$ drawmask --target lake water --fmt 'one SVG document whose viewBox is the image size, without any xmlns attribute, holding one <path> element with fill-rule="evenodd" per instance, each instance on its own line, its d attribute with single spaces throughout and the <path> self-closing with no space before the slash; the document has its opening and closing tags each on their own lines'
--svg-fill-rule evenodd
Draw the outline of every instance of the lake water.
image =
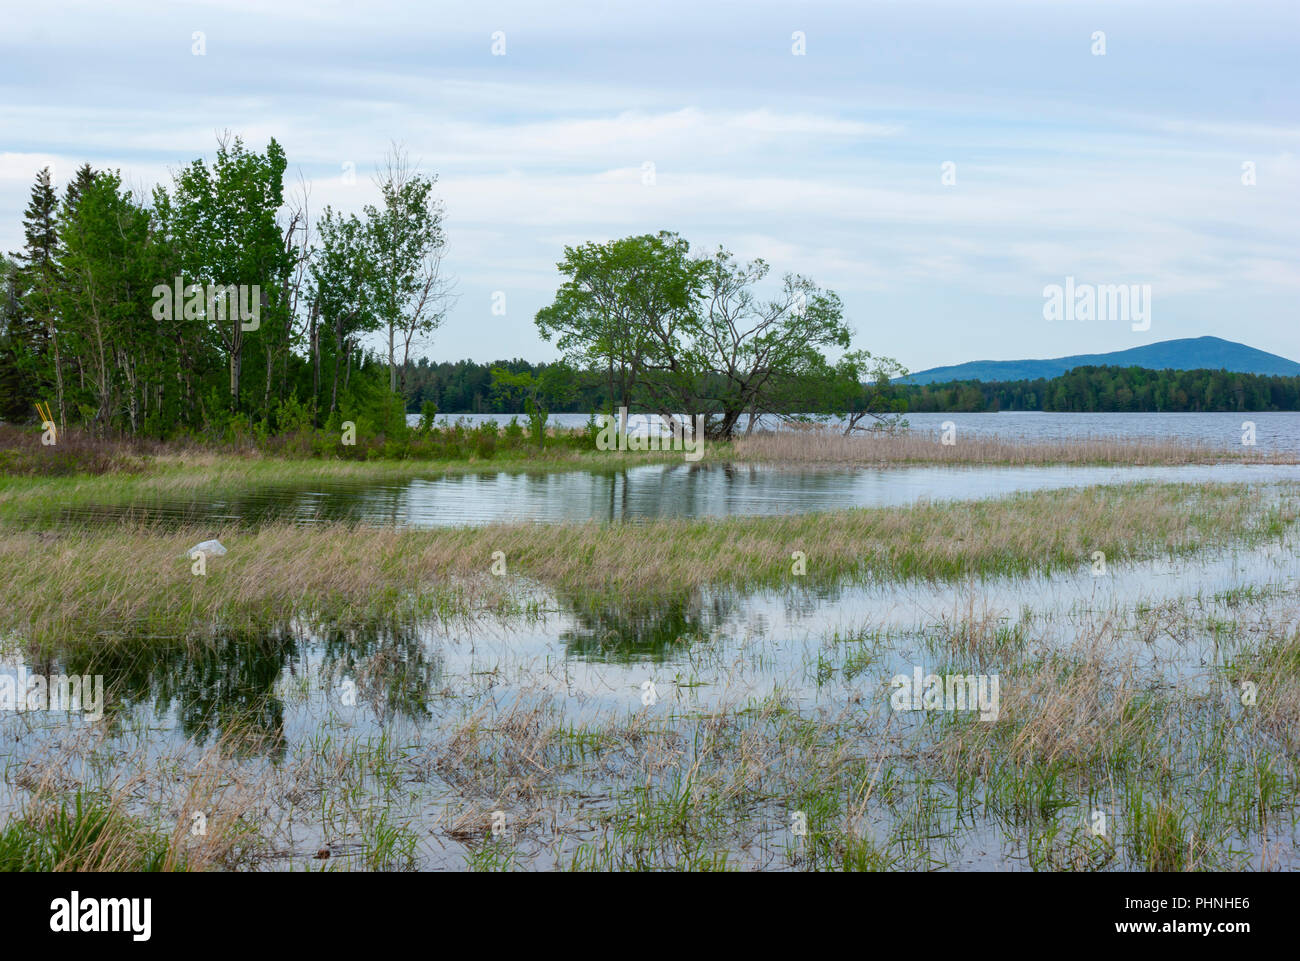
<svg viewBox="0 0 1300 961">
<path fill-rule="evenodd" d="M 891 677 L 952 662 L 954 639 L 973 621 L 1025 627 L 1028 648 L 1066 650 L 1088 636 L 1110 637 L 1104 663 L 1117 674 L 1138 672 L 1151 689 L 1180 690 L 1207 713 L 1224 687 L 1224 668 L 1247 639 L 1266 629 L 1286 635 L 1300 624 L 1295 606 L 1274 607 L 1268 596 L 1295 596 L 1300 561 L 1293 545 L 1268 544 L 1257 548 L 1114 566 L 1106 577 L 1095 577 L 1087 565 L 1052 575 L 943 584 L 910 582 L 752 593 L 702 590 L 674 600 L 568 599 L 526 586 L 540 602 L 532 615 L 326 630 L 295 623 L 197 646 L 148 636 L 95 647 L 92 660 L 36 664 L 18 648 L 0 652 L 0 673 L 102 673 L 112 680 L 108 744 L 124 772 L 142 756 L 172 771 L 188 771 L 224 735 L 234 771 L 266 758 L 285 774 L 285 787 L 267 789 L 267 811 L 290 824 L 268 864 L 308 870 L 319 845 L 330 844 L 336 859 L 362 856 L 364 833 L 316 796 L 347 796 L 350 804 L 381 810 L 423 838 L 416 863 L 423 868 L 462 867 L 474 841 L 452 840 L 441 832 L 473 808 L 456 759 L 466 750 L 452 733 L 504 717 L 558 724 L 561 732 L 612 723 L 692 734 L 694 719 L 779 699 L 803 718 L 856 717 L 865 744 L 894 746 L 904 757 L 924 747 L 936 733 L 925 718 L 890 712 Z M 978 803 L 940 786 L 944 813 L 934 826 L 930 867 L 1018 869 L 1028 856 L 1019 833 Z M 620 790 L 620 771 L 611 767 L 584 772 L 568 801 L 544 802 L 567 814 L 568 841 L 520 845 L 528 867 L 552 867 L 556 852 L 599 837 L 600 795 Z M 6 760 L 16 771 L 62 749 L 87 729 L 77 718 L 48 714 L 0 717 Z M 961 662 L 964 670 L 999 674 L 1005 696 L 1028 681 L 996 650 Z M 1269 832 L 1275 867 L 1295 869 L 1296 823 L 1282 816 Z M 867 818 L 879 838 L 895 831 L 906 807 L 877 802 Z M 383 750 L 390 758 L 385 776 L 358 777 L 347 758 Z M 743 861 L 779 867 L 769 852 L 742 850 Z M 0 806 L 16 804 L 19 792 L 0 780 Z M 1063 821 L 1083 820 L 1090 808 L 1081 797 Z M 485 803 L 518 812 L 520 803 L 488 794 Z M 1245 834 L 1242 849 L 1258 850 L 1260 836 Z M 493 754 L 482 761 L 490 771 L 507 762 Z M 642 694 L 652 683 L 658 700 L 648 706 Z M 778 832 L 786 814 L 781 807 L 770 820 Z M 70 759 L 67 773 L 83 773 Z"/>
<path fill-rule="evenodd" d="M 1300 480 L 1300 465 L 1247 465 L 1241 464 L 1120 467 L 1033 466 L 1029 467 L 912 467 L 841 470 L 794 470 L 755 465 L 657 464 L 610 472 L 574 471 L 530 473 L 494 471 L 436 476 L 389 484 L 329 484 L 306 488 L 276 487 L 247 491 L 231 497 L 143 502 L 127 508 L 94 505 L 63 510 L 62 522 L 104 521 L 126 516 L 164 524 L 240 525 L 282 520 L 302 524 L 338 521 L 407 528 L 477 525 L 502 522 L 638 521 L 659 518 L 709 518 L 817 512 L 849 508 L 898 507 L 924 500 L 969 500 L 1040 490 L 1145 481 L 1270 483 Z"/>
<path fill-rule="evenodd" d="M 780 704 L 794 730 L 829 718 L 848 725 L 852 750 L 879 751 L 901 775 L 881 786 L 865 816 L 868 831 L 910 870 L 1026 867 L 1044 818 L 1016 819 L 907 760 L 925 757 L 946 728 L 932 718 L 891 709 L 891 678 L 933 668 L 997 676 L 1007 699 L 1035 684 L 1032 658 L 1089 656 L 1109 684 L 1127 678 L 1148 698 L 1180 696 L 1183 707 L 1164 756 L 1183 766 L 1200 737 L 1221 738 L 1224 703 L 1235 705 L 1242 654 L 1264 637 L 1291 638 L 1300 627 L 1300 552 L 1291 538 L 1188 556 L 1111 565 L 1103 577 L 1089 565 L 1023 577 L 935 582 L 881 580 L 757 591 L 698 588 L 678 596 L 567 596 L 520 577 L 508 583 L 517 603 L 450 619 L 322 624 L 289 615 L 250 632 L 198 638 L 139 633 L 74 645 L 38 661 L 19 637 L 0 640 L 0 672 L 103 674 L 111 686 L 105 728 L 62 713 L 0 714 L 0 759 L 14 775 L 0 780 L 0 812 L 23 803 L 22 778 L 56 760 L 61 778 L 110 772 L 174 816 L 187 809 L 190 777 L 217 752 L 232 783 L 254 771 L 262 815 L 275 825 L 262 865 L 312 870 L 322 844 L 333 850 L 329 866 L 371 866 L 393 825 L 419 840 L 410 863 L 423 868 L 460 868 L 486 836 L 454 827 L 500 805 L 522 827 L 517 847 L 525 867 L 552 868 L 606 837 L 605 814 L 647 788 L 634 762 L 675 741 L 694 745 L 740 725 Z M 125 514 L 162 523 L 255 524 L 279 518 L 305 524 L 336 520 L 415 529 L 521 520 L 547 522 L 763 515 L 994 497 L 1024 491 L 1150 481 L 1253 483 L 1263 506 L 1280 483 L 1300 481 L 1300 465 L 1105 467 L 918 467 L 794 471 L 764 466 L 670 463 L 606 472 L 483 472 L 429 476 L 399 483 L 261 489 L 234 496 L 67 510 L 65 521 L 108 521 Z M 961 430 L 1040 440 L 1120 434 L 1231 444 L 1240 415 L 1027 415 L 914 416 L 919 431 L 953 419 Z M 765 783 L 739 818 L 744 825 L 733 846 L 740 866 L 782 868 L 789 800 Z M 1295 803 L 1281 802 L 1266 831 L 1244 826 L 1233 842 L 1244 860 L 1268 846 L 1270 867 L 1294 870 L 1300 863 Z M 1101 804 L 1122 827 L 1120 805 L 1069 787 L 1052 815 L 1068 831 Z M 1292 450 L 1300 415 L 1253 415 L 1264 449 Z M 1190 805 L 1218 795 L 1217 774 L 1198 761 L 1178 783 Z M 528 746 L 528 732 L 546 728 L 577 755 L 571 772 Z M 1272 740 L 1228 746 L 1235 778 Z M 542 780 L 518 796 L 503 791 L 511 763 Z M 1014 639 L 1007 647 L 965 642 L 992 632 Z M 784 754 L 763 755 L 765 779 Z M 629 731 L 623 754 L 609 747 Z M 529 750 L 510 754 L 513 735 Z"/>
<path fill-rule="evenodd" d="M 1300 412 L 1104 413 L 1001 412 L 973 414 L 951 413 L 915 413 L 906 415 L 910 426 L 916 431 L 938 436 L 946 420 L 955 423 L 960 436 L 968 435 L 1045 442 L 1096 437 L 1148 437 L 1202 444 L 1212 447 L 1241 448 L 1244 421 L 1254 423 L 1258 451 L 1300 453 Z M 438 423 L 453 422 L 461 416 L 474 425 L 490 419 L 505 424 L 513 415 L 477 414 L 439 416 Z M 582 427 L 588 420 L 587 414 L 554 414 L 550 423 L 563 427 Z M 658 423 L 657 415 L 629 415 L 629 428 Z M 780 422 L 767 416 L 758 422 L 765 428 L 780 429 Z M 408 423 L 418 424 L 418 415 L 408 415 Z"/>
</svg>

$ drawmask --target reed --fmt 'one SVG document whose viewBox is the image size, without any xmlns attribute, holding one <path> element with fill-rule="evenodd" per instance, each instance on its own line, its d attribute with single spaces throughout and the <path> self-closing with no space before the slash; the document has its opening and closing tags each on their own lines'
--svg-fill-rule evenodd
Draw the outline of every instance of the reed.
<svg viewBox="0 0 1300 961">
<path fill-rule="evenodd" d="M 1300 463 L 1293 453 L 1271 452 L 1229 443 L 1219 446 L 1174 441 L 1167 438 L 1134 436 L 1093 436 L 1065 441 L 1027 441 L 957 433 L 951 446 L 943 444 L 938 434 L 911 432 L 846 435 L 824 430 L 764 432 L 735 440 L 730 454 L 737 460 L 784 464 L 818 464 L 884 467 L 913 464 L 998 465 L 1166 465 L 1230 462 L 1259 463 Z"/>
<path fill-rule="evenodd" d="M 679 595 L 704 587 L 774 587 L 856 581 L 1010 576 L 1086 566 L 1098 550 L 1112 563 L 1188 553 L 1233 542 L 1274 540 L 1291 531 L 1300 512 L 1296 489 L 1288 485 L 1268 504 L 1248 485 L 1142 484 L 1029 493 L 992 501 L 919 504 L 901 509 L 867 509 L 799 515 L 640 523 L 516 524 L 432 530 L 373 529 L 341 524 L 296 526 L 278 522 L 252 531 L 174 530 L 126 524 L 51 531 L 6 531 L 0 534 L 0 579 L 8 585 L 0 627 L 32 642 L 125 633 L 189 634 L 219 624 L 230 628 L 280 622 L 294 615 L 369 617 L 419 615 L 486 605 L 503 610 L 522 604 L 520 581 L 491 575 L 494 568 L 535 580 L 554 591 L 632 601 L 639 597 Z M 196 576 L 185 551 L 193 544 L 216 534 L 230 553 L 207 559 L 205 575 Z M 796 574 L 795 553 L 805 555 L 806 574 Z"/>
</svg>

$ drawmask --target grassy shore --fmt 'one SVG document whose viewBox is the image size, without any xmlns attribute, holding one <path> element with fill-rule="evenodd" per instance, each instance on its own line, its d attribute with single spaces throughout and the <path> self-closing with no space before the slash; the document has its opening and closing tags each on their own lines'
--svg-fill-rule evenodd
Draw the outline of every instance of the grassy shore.
<svg viewBox="0 0 1300 961">
<path fill-rule="evenodd" d="M 1145 466 L 1231 462 L 1254 463 L 1298 463 L 1300 459 L 1290 453 L 1260 451 L 1253 447 L 1180 442 L 1166 438 L 1135 436 L 1095 436 L 1063 441 L 1030 441 L 954 433 L 950 445 L 934 434 L 913 432 L 859 436 L 823 431 L 783 431 L 738 438 L 731 446 L 730 455 L 736 460 L 779 464 L 859 466 L 882 467 L 925 464 L 948 465 L 1073 465 L 1084 466 L 1111 465 Z"/>
<path fill-rule="evenodd" d="M 340 523 L 300 527 L 279 523 L 227 536 L 228 555 L 208 559 L 205 575 L 196 577 L 184 552 L 210 531 L 162 530 L 124 525 L 50 531 L 10 531 L 0 538 L 0 579 L 10 586 L 0 628 L 34 641 L 136 631 L 189 634 L 215 624 L 275 622 L 300 613 L 324 616 L 411 614 L 474 604 L 486 596 L 501 598 L 506 578 L 490 577 L 496 553 L 508 572 L 572 594 L 631 598 L 648 592 L 672 596 L 704 585 L 744 587 L 870 579 L 990 577 L 1081 567 L 1099 550 L 1112 563 L 1282 536 L 1300 515 L 1295 487 L 1268 505 L 1249 485 L 1142 485 L 1037 492 L 990 501 L 721 520 L 671 520 L 632 524 L 517 524 L 434 530 L 361 529 Z M 795 574 L 797 551 L 805 556 L 806 574 Z"/>
<path fill-rule="evenodd" d="M 119 521 L 76 526 L 46 523 L 59 505 L 206 498 L 258 487 L 393 482 L 451 470 L 613 469 L 681 455 L 573 452 L 496 462 L 338 461 L 159 450 L 91 476 L 0 478 L 0 635 L 7 654 L 38 672 L 104 675 L 109 711 L 93 722 L 58 712 L 0 713 L 0 870 L 162 870 L 263 869 L 923 870 L 1013 866 L 1041 870 L 1293 869 L 1300 821 L 1300 651 L 1294 588 L 1261 569 L 1230 588 L 1153 584 L 1156 600 L 1073 602 L 1048 592 L 1013 611 L 988 606 L 1004 579 L 1086 570 L 1100 551 L 1115 579 L 1143 560 L 1292 544 L 1300 514 L 1300 484 L 1141 484 L 1034 492 L 990 500 L 793 515 L 635 523 L 517 524 L 426 530 L 274 522 L 221 532 L 228 551 L 196 576 L 185 550 L 214 532 Z M 643 606 L 702 596 L 702 589 L 792 589 L 789 598 L 854 584 L 896 585 L 911 624 L 838 622 L 809 636 L 742 618 L 732 638 L 667 619 L 673 650 L 618 647 Z M 998 716 L 893 710 L 889 683 L 900 662 L 1002 679 Z M 780 464 L 852 466 L 857 447 L 756 438 L 738 442 L 726 455 Z M 1118 448 L 1026 453 L 971 444 L 965 463 L 1081 463 L 1125 454 Z M 930 455 L 913 440 L 862 439 L 897 465 Z M 536 627 L 545 644 L 500 643 L 497 633 Z M 954 608 L 932 602 L 938 581 L 958 600 Z M 642 700 L 643 682 L 661 683 L 659 703 Z M 354 683 L 358 703 L 344 705 L 342 680 Z M 589 621 L 599 649 L 583 647 Z"/>
<path fill-rule="evenodd" d="M 294 459 L 201 451 L 159 454 L 136 464 L 136 469 L 64 476 L 0 476 L 0 520 L 12 525 L 51 517 L 65 508 L 91 504 L 109 506 L 142 505 L 161 500 L 198 498 L 213 499 L 265 488 L 311 488 L 315 486 L 406 483 L 414 479 L 483 471 L 546 472 L 573 470 L 613 471 L 643 464 L 678 462 L 681 454 L 654 453 L 621 455 L 563 450 L 540 452 L 532 456 L 486 460 L 380 460 Z"/>
<path fill-rule="evenodd" d="M 468 473 L 547 473 L 563 471 L 615 472 L 645 465 L 683 463 L 681 452 L 585 450 L 574 447 L 567 431 L 565 442 L 543 447 L 523 446 L 486 459 L 471 453 L 461 459 L 351 459 L 274 456 L 254 450 L 239 451 L 161 445 L 126 445 L 81 438 L 68 441 L 68 450 L 42 449 L 26 437 L 21 455 L 22 470 L 0 471 L 0 523 L 15 526 L 44 525 L 65 509 L 92 505 L 113 507 L 182 500 L 209 500 L 257 490 L 328 488 L 332 486 L 400 484 L 416 479 Z M 1300 462 L 1295 456 L 1243 447 L 1216 448 L 1145 438 L 1092 438 L 1066 442 L 1030 443 L 971 437 L 948 446 L 925 434 L 843 436 L 829 431 L 793 431 L 738 438 L 730 443 L 707 443 L 701 464 L 748 463 L 774 468 L 821 469 L 885 468 L 924 465 L 969 466 L 1136 466 L 1235 463 L 1283 464 Z M 60 461 L 91 469 L 59 473 Z"/>
</svg>

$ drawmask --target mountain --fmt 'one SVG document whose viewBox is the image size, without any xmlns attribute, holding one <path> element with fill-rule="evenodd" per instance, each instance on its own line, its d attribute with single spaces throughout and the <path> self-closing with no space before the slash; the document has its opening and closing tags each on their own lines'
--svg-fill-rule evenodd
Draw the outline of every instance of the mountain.
<svg viewBox="0 0 1300 961">
<path fill-rule="evenodd" d="M 1049 359 L 985 360 L 928 369 L 910 374 L 903 382 L 921 384 L 966 380 L 990 382 L 1054 377 L 1079 366 L 1110 366 L 1184 370 L 1207 369 L 1267 375 L 1300 376 L 1300 364 L 1280 356 L 1216 337 L 1205 336 L 1165 341 L 1110 353 L 1078 355 Z"/>
</svg>

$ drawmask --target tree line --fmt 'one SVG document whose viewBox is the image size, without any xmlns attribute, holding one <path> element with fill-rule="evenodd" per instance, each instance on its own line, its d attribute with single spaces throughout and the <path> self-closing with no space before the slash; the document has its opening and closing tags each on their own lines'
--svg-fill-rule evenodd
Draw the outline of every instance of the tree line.
<svg viewBox="0 0 1300 961">
<path fill-rule="evenodd" d="M 23 218 L 23 248 L 0 260 L 0 419 L 28 420 L 38 399 L 47 402 L 61 429 L 76 424 L 97 434 L 164 437 L 225 431 L 232 424 L 275 430 L 352 419 L 381 431 L 402 424 L 402 378 L 414 346 L 440 325 L 454 296 L 443 271 L 442 204 L 432 195 L 436 178 L 416 172 L 396 145 L 375 177 L 382 202 L 346 216 L 327 207 L 313 223 L 305 184 L 291 197 L 285 193 L 286 155 L 274 138 L 261 153 L 224 134 L 212 162 L 197 158 L 149 193 L 126 185 L 119 171 L 81 167 L 59 195 L 48 168 L 38 171 Z M 381 341 L 387 349 L 367 350 L 366 339 Z"/>
<path fill-rule="evenodd" d="M 1300 411 L 1300 377 L 1249 374 L 1219 370 L 1156 370 L 1138 367 L 1082 366 L 1055 377 L 997 382 L 965 381 L 906 386 L 902 391 L 909 411 L 922 412 L 1055 411 L 1068 412 Z"/>
<path fill-rule="evenodd" d="M 770 267 L 760 259 L 742 264 L 724 249 L 695 255 L 686 240 L 669 231 L 565 248 L 556 297 L 534 318 L 541 337 L 557 344 L 563 357 L 556 363 L 438 364 L 412 355 L 446 318 L 455 294 L 443 270 L 443 208 L 432 192 L 437 178 L 419 174 L 395 145 L 374 178 L 382 201 L 350 215 L 327 208 L 313 221 L 305 183 L 291 197 L 286 191 L 287 157 L 275 139 L 260 153 L 229 134 L 219 137 L 214 160 L 195 159 L 148 193 L 125 183 L 119 171 L 82 166 L 60 196 L 48 168 L 38 171 L 23 219 L 23 248 L 0 260 L 0 419 L 30 421 L 39 401 L 49 406 L 60 429 L 76 424 L 99 436 L 266 435 L 355 421 L 359 430 L 400 434 L 409 410 L 526 412 L 536 431 L 551 410 L 656 412 L 670 419 L 704 414 L 707 437 L 724 439 L 768 413 L 789 417 L 850 412 L 850 430 L 891 425 L 901 409 L 891 378 L 906 372 L 894 361 L 854 349 L 838 295 L 795 273 L 765 285 Z"/>
</svg>

